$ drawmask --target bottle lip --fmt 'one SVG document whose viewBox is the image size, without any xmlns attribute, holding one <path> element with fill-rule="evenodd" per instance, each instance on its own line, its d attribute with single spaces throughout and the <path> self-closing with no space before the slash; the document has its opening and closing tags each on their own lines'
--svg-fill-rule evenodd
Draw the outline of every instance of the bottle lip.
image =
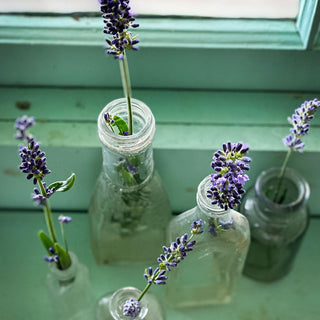
<svg viewBox="0 0 320 320">
<path fill-rule="evenodd" d="M 212 205 L 210 199 L 206 196 L 207 192 L 207 191 L 210 187 L 211 183 L 211 175 L 208 175 L 201 181 L 198 187 L 197 194 L 197 198 L 196 198 L 198 206 L 202 212 L 208 215 L 221 215 L 225 214 L 231 210 L 229 209 L 226 210 L 221 208 L 217 205 Z"/>
<path fill-rule="evenodd" d="M 142 292 L 138 289 L 134 287 L 131 287 L 127 286 L 129 287 L 124 287 L 119 289 L 113 293 L 109 302 L 110 304 L 110 312 L 115 319 L 121 320 L 123 319 L 127 319 L 127 317 L 122 315 L 122 307 L 125 302 L 130 298 L 138 299 L 141 293 Z M 141 299 L 140 304 L 141 310 L 138 316 L 136 319 L 140 320 L 145 318 L 148 312 L 148 306 L 144 299 Z"/>
<path fill-rule="evenodd" d="M 279 177 L 280 172 L 281 168 L 277 167 L 273 167 L 262 172 L 258 177 L 255 184 L 255 191 L 258 197 L 263 204 L 273 212 L 286 213 L 294 210 L 298 207 L 302 205 L 309 199 L 310 193 L 310 189 L 309 185 L 305 179 L 296 171 L 290 168 L 286 168 L 285 177 L 289 180 L 296 186 L 298 191 L 298 195 L 296 199 L 289 203 L 283 204 L 279 204 L 274 202 L 267 197 L 263 189 L 264 185 L 271 179 Z"/>
<path fill-rule="evenodd" d="M 77 272 L 78 260 L 77 256 L 72 252 L 70 251 L 67 253 L 69 253 L 71 261 L 71 264 L 69 268 L 64 270 L 60 270 L 54 262 L 50 263 L 49 264 L 49 269 L 52 274 L 60 281 L 66 281 L 70 280 L 74 278 Z"/>
<path fill-rule="evenodd" d="M 113 133 L 109 126 L 105 125 L 104 114 L 107 112 L 111 114 L 120 116 L 126 119 L 127 117 L 127 103 L 125 98 L 121 98 L 112 101 L 105 106 L 100 113 L 97 121 L 99 138 L 103 145 L 118 152 L 126 153 L 130 154 L 139 152 L 145 149 L 148 145 L 152 143 L 155 131 L 155 120 L 151 110 L 146 104 L 139 100 L 135 99 L 130 100 L 132 104 L 133 120 L 139 122 L 142 127 L 138 132 L 134 132 L 132 135 L 124 136 Z"/>
</svg>

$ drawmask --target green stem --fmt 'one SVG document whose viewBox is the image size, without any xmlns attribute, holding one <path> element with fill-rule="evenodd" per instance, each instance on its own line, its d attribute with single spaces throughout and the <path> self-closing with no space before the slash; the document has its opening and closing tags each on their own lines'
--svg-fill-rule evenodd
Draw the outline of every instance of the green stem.
<svg viewBox="0 0 320 320">
<path fill-rule="evenodd" d="M 119 59 L 120 65 L 121 77 L 122 81 L 123 89 L 127 102 L 128 114 L 128 121 L 129 135 L 133 135 L 133 123 L 132 116 L 131 95 L 131 87 L 129 71 L 127 59 L 125 50 L 124 53 L 124 58 L 120 60 Z"/>
<path fill-rule="evenodd" d="M 288 163 L 290 157 L 292 152 L 292 148 L 290 148 L 287 153 L 281 169 L 277 186 L 275 190 L 273 202 L 277 203 L 278 197 L 285 173 Z"/>
<path fill-rule="evenodd" d="M 65 249 L 65 250 L 68 254 L 68 247 L 65 235 L 64 227 L 63 222 L 60 222 L 61 230 L 62 237 L 64 241 Z"/>
<path fill-rule="evenodd" d="M 148 290 L 152 284 L 153 282 L 149 283 L 148 283 L 140 295 L 138 299 L 139 302 Z M 160 271 L 157 273 L 158 274 Z"/>
<path fill-rule="evenodd" d="M 52 240 L 55 244 L 57 241 L 53 223 L 51 210 L 48 199 L 46 199 L 46 204 L 43 209 L 44 211 L 45 218 L 47 227 Z M 46 191 L 40 178 L 37 178 L 37 181 L 41 191 L 41 193 L 45 198 L 46 196 Z"/>
<path fill-rule="evenodd" d="M 138 299 L 137 300 L 137 301 L 141 301 L 142 298 L 146 293 L 149 289 L 153 283 L 153 280 L 152 282 L 147 284 L 143 291 L 141 293 Z M 191 235 L 187 242 L 188 244 L 191 241 L 194 236 L 194 234 L 191 234 Z M 153 279 L 156 279 L 160 272 L 161 272 L 161 268 L 154 276 Z"/>
</svg>

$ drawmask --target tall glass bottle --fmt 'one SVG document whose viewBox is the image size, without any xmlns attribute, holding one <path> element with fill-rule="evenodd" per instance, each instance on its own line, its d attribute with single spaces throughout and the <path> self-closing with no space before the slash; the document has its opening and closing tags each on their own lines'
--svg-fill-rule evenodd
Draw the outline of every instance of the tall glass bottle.
<svg viewBox="0 0 320 320">
<path fill-rule="evenodd" d="M 54 317 L 55 319 L 72 320 L 84 320 L 93 319 L 94 315 L 95 300 L 89 280 L 88 275 L 88 269 L 78 261 L 77 256 L 71 252 L 69 252 L 72 262 L 70 267 L 65 270 L 58 269 L 56 263 L 49 263 L 49 273 L 47 274 L 46 283 L 49 299 L 52 306 Z"/>
<path fill-rule="evenodd" d="M 108 294 L 99 300 L 96 312 L 96 320 L 127 320 L 131 318 L 124 315 L 122 309 L 124 304 L 128 299 L 133 298 L 137 300 L 141 293 L 141 291 L 133 287 L 125 287 L 118 290 L 112 294 Z M 165 320 L 165 315 L 163 309 L 158 300 L 152 293 L 146 293 L 141 300 L 140 303 L 141 310 L 138 316 L 133 319 L 139 320 Z"/>
<path fill-rule="evenodd" d="M 297 172 L 287 167 L 285 177 L 282 184 L 283 188 L 286 192 L 285 201 L 281 204 L 275 203 L 267 197 L 267 192 L 271 193 L 279 177 L 280 168 L 272 168 L 261 173 L 256 181 L 254 188 L 250 189 L 242 202 L 241 211 L 247 218 L 249 222 L 251 231 L 251 244 L 243 273 L 254 279 L 267 282 L 279 279 L 287 274 L 292 267 L 296 255 L 308 226 L 309 219 L 308 208 L 306 203 L 309 197 L 310 192 L 308 183 Z"/>
<path fill-rule="evenodd" d="M 167 284 L 167 293 L 166 297 L 169 304 L 180 307 L 189 306 L 215 305 L 229 302 L 235 290 L 241 275 L 250 241 L 250 235 L 248 221 L 243 215 L 234 210 L 224 210 L 217 206 L 212 205 L 206 194 L 210 184 L 211 176 L 207 176 L 199 185 L 197 195 L 197 206 L 194 208 L 183 213 L 173 219 L 170 224 L 168 230 L 169 241 L 174 241 L 176 237 L 182 235 L 192 222 L 196 220 L 202 219 L 204 232 L 199 237 L 193 251 L 187 258 L 185 262 L 180 267 L 170 271 L 170 280 Z"/>
<path fill-rule="evenodd" d="M 105 122 L 103 115 L 107 112 L 112 115 L 116 115 L 127 121 L 127 107 L 125 99 L 119 99 L 111 102 L 103 109 L 98 118 L 98 134 L 102 143 L 103 169 L 96 183 L 89 209 L 91 247 L 97 264 L 105 264 L 115 262 L 152 261 L 158 249 L 159 245 L 165 238 L 166 227 L 171 217 L 171 211 L 168 199 L 160 178 L 154 168 L 152 142 L 155 131 L 155 122 L 151 110 L 141 101 L 132 98 L 133 121 L 134 135 L 124 136 L 113 133 L 110 128 Z"/>
</svg>

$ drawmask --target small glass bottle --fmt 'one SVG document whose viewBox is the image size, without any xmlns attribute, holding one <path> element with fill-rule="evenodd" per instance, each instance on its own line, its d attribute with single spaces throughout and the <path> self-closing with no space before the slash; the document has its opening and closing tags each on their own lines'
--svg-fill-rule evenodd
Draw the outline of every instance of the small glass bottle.
<svg viewBox="0 0 320 320">
<path fill-rule="evenodd" d="M 256 280 L 268 282 L 279 279 L 287 274 L 292 267 L 296 255 L 308 226 L 309 218 L 308 208 L 306 203 L 309 197 L 310 192 L 308 183 L 295 171 L 289 168 L 286 169 L 285 177 L 282 184 L 284 190 L 286 190 L 285 201 L 281 204 L 274 203 L 266 194 L 267 191 L 272 194 L 280 173 L 280 168 L 272 168 L 261 173 L 256 181 L 254 188 L 250 189 L 242 202 L 241 211 L 247 218 L 249 222 L 251 231 L 251 244 L 245 266 L 244 270 L 244 274 Z"/>
<path fill-rule="evenodd" d="M 175 268 L 170 271 L 170 279 L 167 283 L 166 299 L 170 305 L 179 307 L 213 305 L 228 303 L 231 299 L 241 275 L 250 241 L 250 235 L 248 221 L 243 215 L 232 209 L 225 210 L 216 205 L 212 205 L 210 200 L 206 195 L 211 183 L 211 176 L 207 176 L 199 185 L 197 195 L 197 206 L 194 208 L 183 213 L 173 219 L 170 224 L 168 230 L 169 241 L 171 242 L 186 232 L 193 221 L 202 219 L 204 232 L 199 236 L 193 249 L 177 269 Z"/>
<path fill-rule="evenodd" d="M 105 113 L 118 116 L 127 121 L 127 105 L 125 99 L 119 99 L 111 102 L 103 109 L 98 118 L 98 134 L 102 143 L 103 163 L 103 169 L 96 183 L 89 209 L 91 247 L 97 264 L 105 264 L 117 262 L 153 261 L 155 255 L 158 251 L 159 244 L 164 241 L 166 228 L 171 218 L 171 210 L 167 195 L 162 185 L 161 179 L 154 169 L 152 142 L 155 131 L 155 121 L 151 110 L 141 101 L 132 98 L 133 123 L 134 133 L 128 136 L 119 135 L 113 132 L 110 127 L 106 125 L 104 118 Z"/>
<path fill-rule="evenodd" d="M 69 252 L 71 259 L 71 266 L 65 270 L 58 269 L 56 263 L 49 263 L 49 272 L 46 279 L 46 284 L 50 302 L 52 306 L 55 319 L 72 320 L 86 320 L 94 318 L 94 310 L 95 300 L 89 280 L 87 267 L 79 263 L 77 257 L 74 253 Z"/>
<path fill-rule="evenodd" d="M 142 292 L 134 287 L 125 287 L 120 289 L 113 293 L 105 295 L 98 303 L 96 314 L 96 320 L 127 320 L 133 318 L 123 315 L 123 306 L 126 301 L 131 298 L 137 300 Z M 165 318 L 164 311 L 157 298 L 153 294 L 148 292 L 143 297 L 140 302 L 141 311 L 135 319 L 140 320 L 164 320 Z"/>
</svg>

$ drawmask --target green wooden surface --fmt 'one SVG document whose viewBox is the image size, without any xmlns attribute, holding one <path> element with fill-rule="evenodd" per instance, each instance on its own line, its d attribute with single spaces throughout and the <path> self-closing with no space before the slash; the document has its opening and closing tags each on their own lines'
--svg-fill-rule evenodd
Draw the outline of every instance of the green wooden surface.
<svg viewBox="0 0 320 320">
<path fill-rule="evenodd" d="M 241 280 L 239 288 L 230 304 L 222 306 L 176 310 L 166 307 L 167 313 L 167 320 L 217 320 L 314 320 L 319 318 L 319 294 L 320 279 L 318 272 L 320 261 L 320 256 L 318 248 L 318 240 L 320 229 L 320 219 L 312 219 L 311 223 L 292 271 L 288 276 L 277 282 L 269 284 L 259 283 L 245 277 Z M 47 265 L 42 259 L 44 251 L 36 234 L 39 229 L 44 228 L 43 214 L 32 212 L 9 212 L 1 211 L 0 216 L 0 250 L 1 254 L 0 273 L 1 284 L 0 289 L 0 301 L 1 319 L 6 320 L 44 319 L 51 320 L 50 306 L 44 284 L 47 271 Z M 89 248 L 87 215 L 74 213 L 72 223 L 68 225 L 67 233 L 69 245 L 78 256 L 80 261 L 89 268 L 91 283 L 97 298 L 106 293 L 127 285 L 135 286 L 142 289 L 146 283 L 142 275 L 145 267 L 141 265 L 123 266 L 112 265 L 103 267 L 96 266 Z M 165 286 L 154 286 L 151 290 L 162 300 L 165 293 Z M 178 268 L 183 268 L 183 264 L 188 263 L 187 258 Z M 158 244 L 160 253 L 162 244 Z"/>
<path fill-rule="evenodd" d="M 210 163 L 214 152 L 227 140 L 247 142 L 251 147 L 250 155 L 253 159 L 248 186 L 252 185 L 260 171 L 275 166 L 280 166 L 285 156 L 286 149 L 282 143 L 282 138 L 288 134 L 290 127 L 286 119 L 303 101 L 320 97 L 320 93 L 215 92 L 208 91 L 134 90 L 134 96 L 148 104 L 155 115 L 157 128 L 154 143 L 154 156 L 156 167 L 162 178 L 174 212 L 181 212 L 195 205 L 196 188 L 203 177 L 211 173 Z M 4 186 L 0 195 L 0 208 L 33 208 L 33 203 L 30 199 L 32 185 L 18 169 L 19 161 L 17 149 L 17 141 L 13 138 L 14 130 L 14 119 L 26 113 L 37 118 L 37 124 L 32 131 L 38 140 L 42 142 L 43 149 L 47 154 L 49 167 L 53 172 L 48 178 L 48 183 L 65 178 L 72 172 L 77 173 L 77 181 L 74 189 L 68 193 L 57 196 L 52 200 L 54 207 L 64 210 L 87 210 L 92 190 L 102 164 L 100 142 L 97 137 L 96 119 L 100 111 L 107 102 L 122 96 L 121 90 L 87 89 L 43 89 L 1 88 L 0 93 L 0 146 L 2 157 L 0 164 L 0 178 Z M 294 153 L 289 165 L 299 171 L 311 185 L 310 207 L 312 214 L 319 214 L 320 206 L 316 195 L 320 193 L 319 173 L 313 169 L 319 167 L 320 159 L 320 120 L 317 116 L 312 123 L 309 135 L 305 137 L 306 148 L 303 154 Z M 21 110 L 21 106 L 26 106 L 28 101 L 30 108 Z"/>
</svg>

